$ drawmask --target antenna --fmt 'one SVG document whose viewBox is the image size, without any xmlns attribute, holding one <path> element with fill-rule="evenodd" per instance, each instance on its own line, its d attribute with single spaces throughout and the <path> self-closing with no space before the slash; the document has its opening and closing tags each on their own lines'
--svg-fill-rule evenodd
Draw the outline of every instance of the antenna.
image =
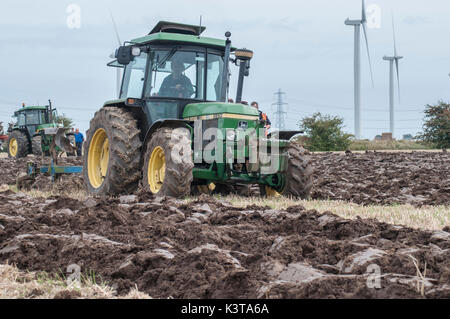
<svg viewBox="0 0 450 319">
<path fill-rule="evenodd" d="M 201 31 L 202 27 L 202 15 L 200 15 L 199 31 L 198 39 L 199 38 L 200 38 Z"/>
</svg>

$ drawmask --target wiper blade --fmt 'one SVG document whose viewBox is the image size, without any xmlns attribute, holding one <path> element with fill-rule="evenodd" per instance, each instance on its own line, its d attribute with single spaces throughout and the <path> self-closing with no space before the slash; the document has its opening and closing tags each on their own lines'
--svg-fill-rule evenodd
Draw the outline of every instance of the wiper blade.
<svg viewBox="0 0 450 319">
<path fill-rule="evenodd" d="M 158 61 L 153 69 L 152 67 L 152 71 L 155 71 L 164 64 L 174 55 L 177 50 L 177 48 L 173 48 L 172 50 L 168 52 L 168 53 L 158 64 Z"/>
</svg>

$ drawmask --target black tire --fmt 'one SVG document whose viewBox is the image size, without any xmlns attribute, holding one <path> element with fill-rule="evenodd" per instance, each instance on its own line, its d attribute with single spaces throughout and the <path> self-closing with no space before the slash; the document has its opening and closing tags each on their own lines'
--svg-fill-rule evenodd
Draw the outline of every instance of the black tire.
<svg viewBox="0 0 450 319">
<path fill-rule="evenodd" d="M 287 171 L 285 175 L 285 185 L 283 191 L 277 192 L 271 188 L 267 189 L 265 185 L 259 185 L 260 195 L 264 197 L 269 197 L 282 195 L 285 196 L 306 199 L 309 197 L 313 184 L 312 176 L 314 171 L 312 166 L 310 157 L 307 155 L 307 151 L 300 145 L 292 142 L 288 148 L 289 159 Z"/>
<path fill-rule="evenodd" d="M 260 188 L 258 184 L 250 184 L 252 185 L 248 185 L 248 196 L 251 197 L 257 197 L 261 196 L 261 193 Z"/>
<path fill-rule="evenodd" d="M 36 156 L 41 156 L 42 154 L 42 143 L 41 145 L 42 137 L 39 135 L 37 135 L 32 138 L 32 153 Z"/>
<path fill-rule="evenodd" d="M 309 197 L 313 184 L 313 180 L 312 178 L 314 170 L 311 164 L 311 159 L 306 150 L 300 145 L 296 143 L 290 143 L 288 150 L 289 157 L 286 178 L 286 185 L 282 194 L 282 195 L 295 197 L 305 199 Z"/>
<path fill-rule="evenodd" d="M 117 195 L 125 193 L 130 193 L 137 189 L 140 177 L 140 156 L 142 144 L 138 127 L 137 122 L 130 112 L 125 109 L 116 107 L 104 107 L 95 113 L 94 117 L 90 122 L 90 127 L 86 135 L 86 143 L 84 143 L 83 172 L 85 183 L 89 192 L 96 195 Z M 89 154 L 92 138 L 97 130 L 102 129 L 106 132 L 109 143 L 109 158 L 107 171 L 102 183 L 99 187 L 94 187 L 89 178 L 89 169 L 88 164 Z"/>
<path fill-rule="evenodd" d="M 13 130 L 15 131 L 12 131 L 8 138 L 7 145 L 8 152 L 8 156 L 11 157 L 19 158 L 26 157 L 29 153 L 30 143 L 26 134 L 18 130 Z M 17 154 L 14 156 L 10 154 L 10 147 L 9 149 L 10 142 L 13 137 L 16 140 L 18 145 Z"/>
<path fill-rule="evenodd" d="M 225 196 L 235 194 L 235 195 L 238 194 L 235 184 L 227 183 L 229 184 L 216 184 L 216 186 L 214 190 L 214 194 L 217 194 Z"/>
<path fill-rule="evenodd" d="M 192 154 L 190 132 L 187 128 L 174 128 L 164 127 L 157 130 L 148 142 L 144 159 L 142 185 L 145 190 L 152 192 L 148 179 L 148 168 L 151 156 L 156 147 L 161 147 L 164 152 L 165 160 L 165 175 L 160 189 L 155 194 L 159 196 L 170 196 L 178 198 L 189 195 L 191 190 L 191 184 L 193 180 L 193 175 L 192 171 L 194 166 L 192 158 Z M 172 156 L 177 153 L 177 158 Z"/>
</svg>

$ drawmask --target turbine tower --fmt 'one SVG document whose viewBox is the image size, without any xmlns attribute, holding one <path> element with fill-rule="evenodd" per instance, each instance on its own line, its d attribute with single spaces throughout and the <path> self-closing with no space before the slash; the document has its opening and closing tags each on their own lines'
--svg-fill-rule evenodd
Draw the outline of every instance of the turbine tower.
<svg viewBox="0 0 450 319">
<path fill-rule="evenodd" d="M 348 17 L 344 24 L 354 27 L 354 106 L 355 104 L 354 113 L 355 137 L 360 140 L 361 136 L 361 69 L 360 38 L 360 28 L 362 25 L 366 45 L 372 84 L 373 87 L 373 77 L 370 53 L 369 49 L 367 33 L 367 24 L 366 11 L 365 0 L 362 0 L 362 15 L 360 20 L 350 20 Z"/>
<path fill-rule="evenodd" d="M 390 133 L 394 134 L 394 61 L 395 65 L 397 77 L 398 92 L 399 100 L 400 102 L 400 87 L 399 64 L 399 60 L 404 57 L 398 55 L 397 50 L 395 32 L 394 19 L 392 22 L 393 31 L 394 51 L 394 56 L 383 56 L 383 60 L 389 61 L 390 70 L 389 77 L 389 101 L 390 109 L 389 107 L 390 113 Z"/>
<path fill-rule="evenodd" d="M 122 76 L 121 73 L 121 69 L 120 67 L 116 67 L 116 86 L 117 98 L 120 98 L 121 84 L 121 80 Z M 112 21 L 116 37 L 118 42 L 118 46 L 121 46 L 122 42 L 120 40 L 119 34 L 117 28 L 114 18 L 111 12 L 110 11 L 110 16 Z M 113 52 L 110 56 L 110 58 L 115 58 L 115 52 Z"/>
</svg>

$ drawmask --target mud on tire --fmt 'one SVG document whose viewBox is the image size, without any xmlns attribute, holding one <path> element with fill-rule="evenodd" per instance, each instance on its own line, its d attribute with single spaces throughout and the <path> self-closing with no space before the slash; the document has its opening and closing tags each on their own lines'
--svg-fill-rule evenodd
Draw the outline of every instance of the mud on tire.
<svg viewBox="0 0 450 319">
<path fill-rule="evenodd" d="M 90 127 L 86 135 L 86 141 L 84 144 L 83 169 L 84 180 L 88 190 L 90 193 L 102 195 L 104 194 L 115 195 L 133 192 L 138 186 L 140 175 L 140 155 L 142 143 L 140 137 L 140 132 L 138 128 L 136 120 L 129 111 L 116 107 L 104 107 L 96 112 L 90 123 Z M 89 152 L 93 136 L 98 129 L 103 129 L 106 133 L 109 143 L 109 158 L 107 172 L 101 185 L 97 188 L 92 186 L 89 178 L 88 167 Z"/>
<path fill-rule="evenodd" d="M 145 191 L 151 191 L 149 183 L 149 168 L 150 158 L 153 152 L 158 146 L 163 149 L 165 158 L 165 176 L 161 187 L 156 194 L 177 197 L 182 197 L 190 194 L 193 177 L 192 171 L 194 166 L 192 159 L 192 154 L 190 132 L 187 128 L 174 128 L 164 127 L 157 130 L 150 139 L 147 144 L 146 151 L 144 158 L 142 186 Z"/>
<path fill-rule="evenodd" d="M 42 147 L 41 143 L 42 137 L 39 135 L 37 135 L 33 137 L 31 143 L 32 141 L 32 153 L 36 156 L 41 156 L 42 154 Z"/>
<path fill-rule="evenodd" d="M 313 173 L 313 168 L 311 164 L 311 160 L 304 148 L 298 144 L 294 143 L 290 143 L 288 150 L 289 158 L 288 163 L 288 167 L 286 175 L 286 185 L 282 195 L 303 198 L 308 198 L 312 189 L 313 181 L 312 177 Z"/>
<path fill-rule="evenodd" d="M 16 130 L 14 130 L 9 136 L 7 141 L 8 157 L 14 157 L 19 158 L 26 157 L 29 153 L 29 148 L 30 144 L 26 134 L 20 131 Z M 11 155 L 9 146 L 12 138 L 13 138 L 17 141 L 17 145 L 18 147 L 16 156 Z"/>
</svg>

